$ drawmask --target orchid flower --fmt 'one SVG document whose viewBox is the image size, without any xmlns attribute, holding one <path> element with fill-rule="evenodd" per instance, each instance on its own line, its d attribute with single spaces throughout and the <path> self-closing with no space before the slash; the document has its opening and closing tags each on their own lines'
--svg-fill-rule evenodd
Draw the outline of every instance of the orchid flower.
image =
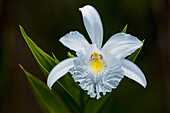
<svg viewBox="0 0 170 113">
<path fill-rule="evenodd" d="M 53 68 L 48 77 L 47 82 L 48 87 L 51 88 L 54 83 L 68 72 L 71 73 L 74 80 L 79 83 L 79 86 L 84 90 L 88 90 L 87 94 L 92 98 L 95 98 L 97 95 L 97 99 L 101 98 L 100 93 L 104 95 L 108 92 L 110 92 L 117 87 L 122 78 L 125 76 L 139 83 L 144 87 L 146 87 L 146 81 L 145 77 L 143 73 L 138 66 L 133 63 L 125 58 L 126 56 L 130 55 L 144 44 L 134 36 L 124 33 L 118 33 L 114 35 L 105 43 L 102 48 L 103 34 L 103 28 L 101 20 L 99 15 L 96 9 L 88 4 L 82 8 L 78 9 L 81 11 L 83 17 L 83 21 L 88 34 L 93 44 L 90 44 L 84 37 L 84 36 L 77 31 L 70 32 L 64 36 L 59 40 L 63 45 L 76 52 L 77 57 L 73 57 L 62 61 Z"/>
</svg>

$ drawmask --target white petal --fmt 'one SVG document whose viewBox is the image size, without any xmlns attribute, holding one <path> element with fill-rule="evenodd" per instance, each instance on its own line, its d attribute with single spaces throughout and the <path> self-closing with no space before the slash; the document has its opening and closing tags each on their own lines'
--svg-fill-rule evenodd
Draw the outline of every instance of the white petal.
<svg viewBox="0 0 170 113">
<path fill-rule="evenodd" d="M 103 46 L 102 51 L 103 51 L 107 52 L 113 55 L 117 58 L 123 58 L 133 53 L 136 49 L 140 48 L 143 44 L 140 40 L 137 39 L 137 37 L 132 36 L 129 34 L 122 33 L 118 33 L 114 35 L 106 42 L 107 43 Z"/>
<path fill-rule="evenodd" d="M 69 69 L 73 67 L 74 65 L 73 61 L 78 58 L 76 57 L 72 58 L 69 58 L 61 62 L 54 67 L 50 73 L 47 79 L 47 84 L 50 89 L 51 89 L 52 85 L 60 78 L 66 74 L 69 70 Z"/>
<path fill-rule="evenodd" d="M 83 50 L 83 49 L 88 47 L 89 45 L 88 41 L 84 38 L 85 37 L 78 32 L 79 31 L 73 31 L 75 32 L 71 32 L 67 34 L 61 38 L 60 39 L 59 41 L 65 46 L 72 50 L 77 51 Z"/>
<path fill-rule="evenodd" d="M 141 71 L 137 65 L 128 60 L 124 59 L 122 59 L 122 68 L 124 71 L 125 76 L 126 76 L 131 79 L 137 82 L 143 86 L 144 87 L 146 87 L 147 84 L 146 79 L 142 71 Z"/>
<path fill-rule="evenodd" d="M 82 13 L 83 19 L 84 24 L 90 38 L 93 44 L 96 44 L 99 49 L 100 49 L 102 44 L 103 38 L 103 28 L 102 23 L 100 19 L 100 17 L 96 9 L 93 7 L 89 5 L 84 6 L 83 8 L 79 8 L 79 9 Z"/>
</svg>

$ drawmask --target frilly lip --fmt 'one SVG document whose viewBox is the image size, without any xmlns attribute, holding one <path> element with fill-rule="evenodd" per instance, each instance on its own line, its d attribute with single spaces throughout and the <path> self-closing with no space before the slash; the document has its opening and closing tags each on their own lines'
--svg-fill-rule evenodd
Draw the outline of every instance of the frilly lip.
<svg viewBox="0 0 170 113">
<path fill-rule="evenodd" d="M 72 76 L 75 81 L 75 82 L 79 82 L 79 86 L 84 90 L 86 90 L 88 91 L 87 94 L 90 95 L 91 98 L 95 98 L 95 96 L 98 100 L 101 96 L 100 95 L 102 92 L 104 96 L 106 93 L 107 92 L 111 92 L 112 90 L 113 89 L 117 87 L 122 78 L 123 78 L 124 74 L 123 70 L 121 68 L 121 64 L 118 60 L 114 59 L 111 60 L 111 62 L 114 62 L 113 65 L 108 65 L 107 68 L 103 69 L 103 71 L 98 73 L 99 74 L 94 73 L 89 67 L 89 63 L 88 65 L 87 62 L 84 58 L 81 58 L 84 56 L 79 56 L 79 58 L 74 61 L 74 67 L 69 70 L 70 73 L 74 75 Z"/>
</svg>

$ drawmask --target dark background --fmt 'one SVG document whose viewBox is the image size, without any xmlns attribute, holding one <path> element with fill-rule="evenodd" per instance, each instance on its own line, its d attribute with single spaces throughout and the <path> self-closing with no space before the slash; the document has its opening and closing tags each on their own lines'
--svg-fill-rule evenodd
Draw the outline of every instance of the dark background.
<svg viewBox="0 0 170 113">
<path fill-rule="evenodd" d="M 42 49 L 49 54 L 54 53 L 60 61 L 67 58 L 67 51 L 70 50 L 66 48 L 58 41 L 60 37 L 71 31 L 77 30 L 85 36 L 89 40 L 88 36 L 83 24 L 81 14 L 77 9 L 87 4 L 93 5 L 98 11 L 101 17 L 104 29 L 104 42 L 106 42 L 110 36 L 121 31 L 126 24 L 128 24 L 128 28 L 127 32 L 138 37 L 141 40 L 145 39 L 145 43 L 143 48 L 137 59 L 136 64 L 142 69 L 145 74 L 148 84 L 145 89 L 138 84 L 128 78 L 124 78 L 121 82 L 116 92 L 120 92 L 116 99 L 110 100 L 112 104 L 103 107 L 106 111 L 116 113 L 170 113 L 170 38 L 170 0 L 91 0 L 0 0 L 0 113 L 41 113 L 37 103 L 32 93 L 25 75 L 18 65 L 19 63 L 28 71 L 46 83 L 46 80 L 38 66 L 29 49 L 22 37 L 18 27 L 19 23 L 26 31 L 32 40 Z"/>
</svg>

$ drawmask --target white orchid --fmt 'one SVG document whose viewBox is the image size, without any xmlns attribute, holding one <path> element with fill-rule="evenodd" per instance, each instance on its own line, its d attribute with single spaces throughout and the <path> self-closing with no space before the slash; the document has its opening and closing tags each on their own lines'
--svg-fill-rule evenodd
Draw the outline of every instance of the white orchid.
<svg viewBox="0 0 170 113">
<path fill-rule="evenodd" d="M 104 95 L 108 92 L 110 92 L 117 87 L 122 78 L 125 76 L 139 83 L 144 87 L 146 87 L 146 80 L 144 75 L 137 65 L 124 58 L 131 54 L 143 45 L 143 43 L 135 37 L 125 33 L 118 33 L 112 36 L 101 49 L 103 38 L 103 29 L 99 14 L 95 8 L 89 5 L 87 5 L 79 9 L 82 14 L 85 27 L 92 42 L 90 45 L 87 40 L 77 31 L 71 32 L 62 37 L 60 41 L 63 45 L 76 52 L 77 57 L 69 58 L 61 62 L 54 67 L 50 73 L 47 80 L 47 85 L 51 88 L 54 83 L 68 72 L 69 72 L 74 76 L 72 76 L 76 83 L 78 81 L 81 88 L 88 91 L 87 93 L 91 98 L 95 98 L 97 95 L 97 99 L 101 98 L 100 93 L 101 91 Z"/>
</svg>

